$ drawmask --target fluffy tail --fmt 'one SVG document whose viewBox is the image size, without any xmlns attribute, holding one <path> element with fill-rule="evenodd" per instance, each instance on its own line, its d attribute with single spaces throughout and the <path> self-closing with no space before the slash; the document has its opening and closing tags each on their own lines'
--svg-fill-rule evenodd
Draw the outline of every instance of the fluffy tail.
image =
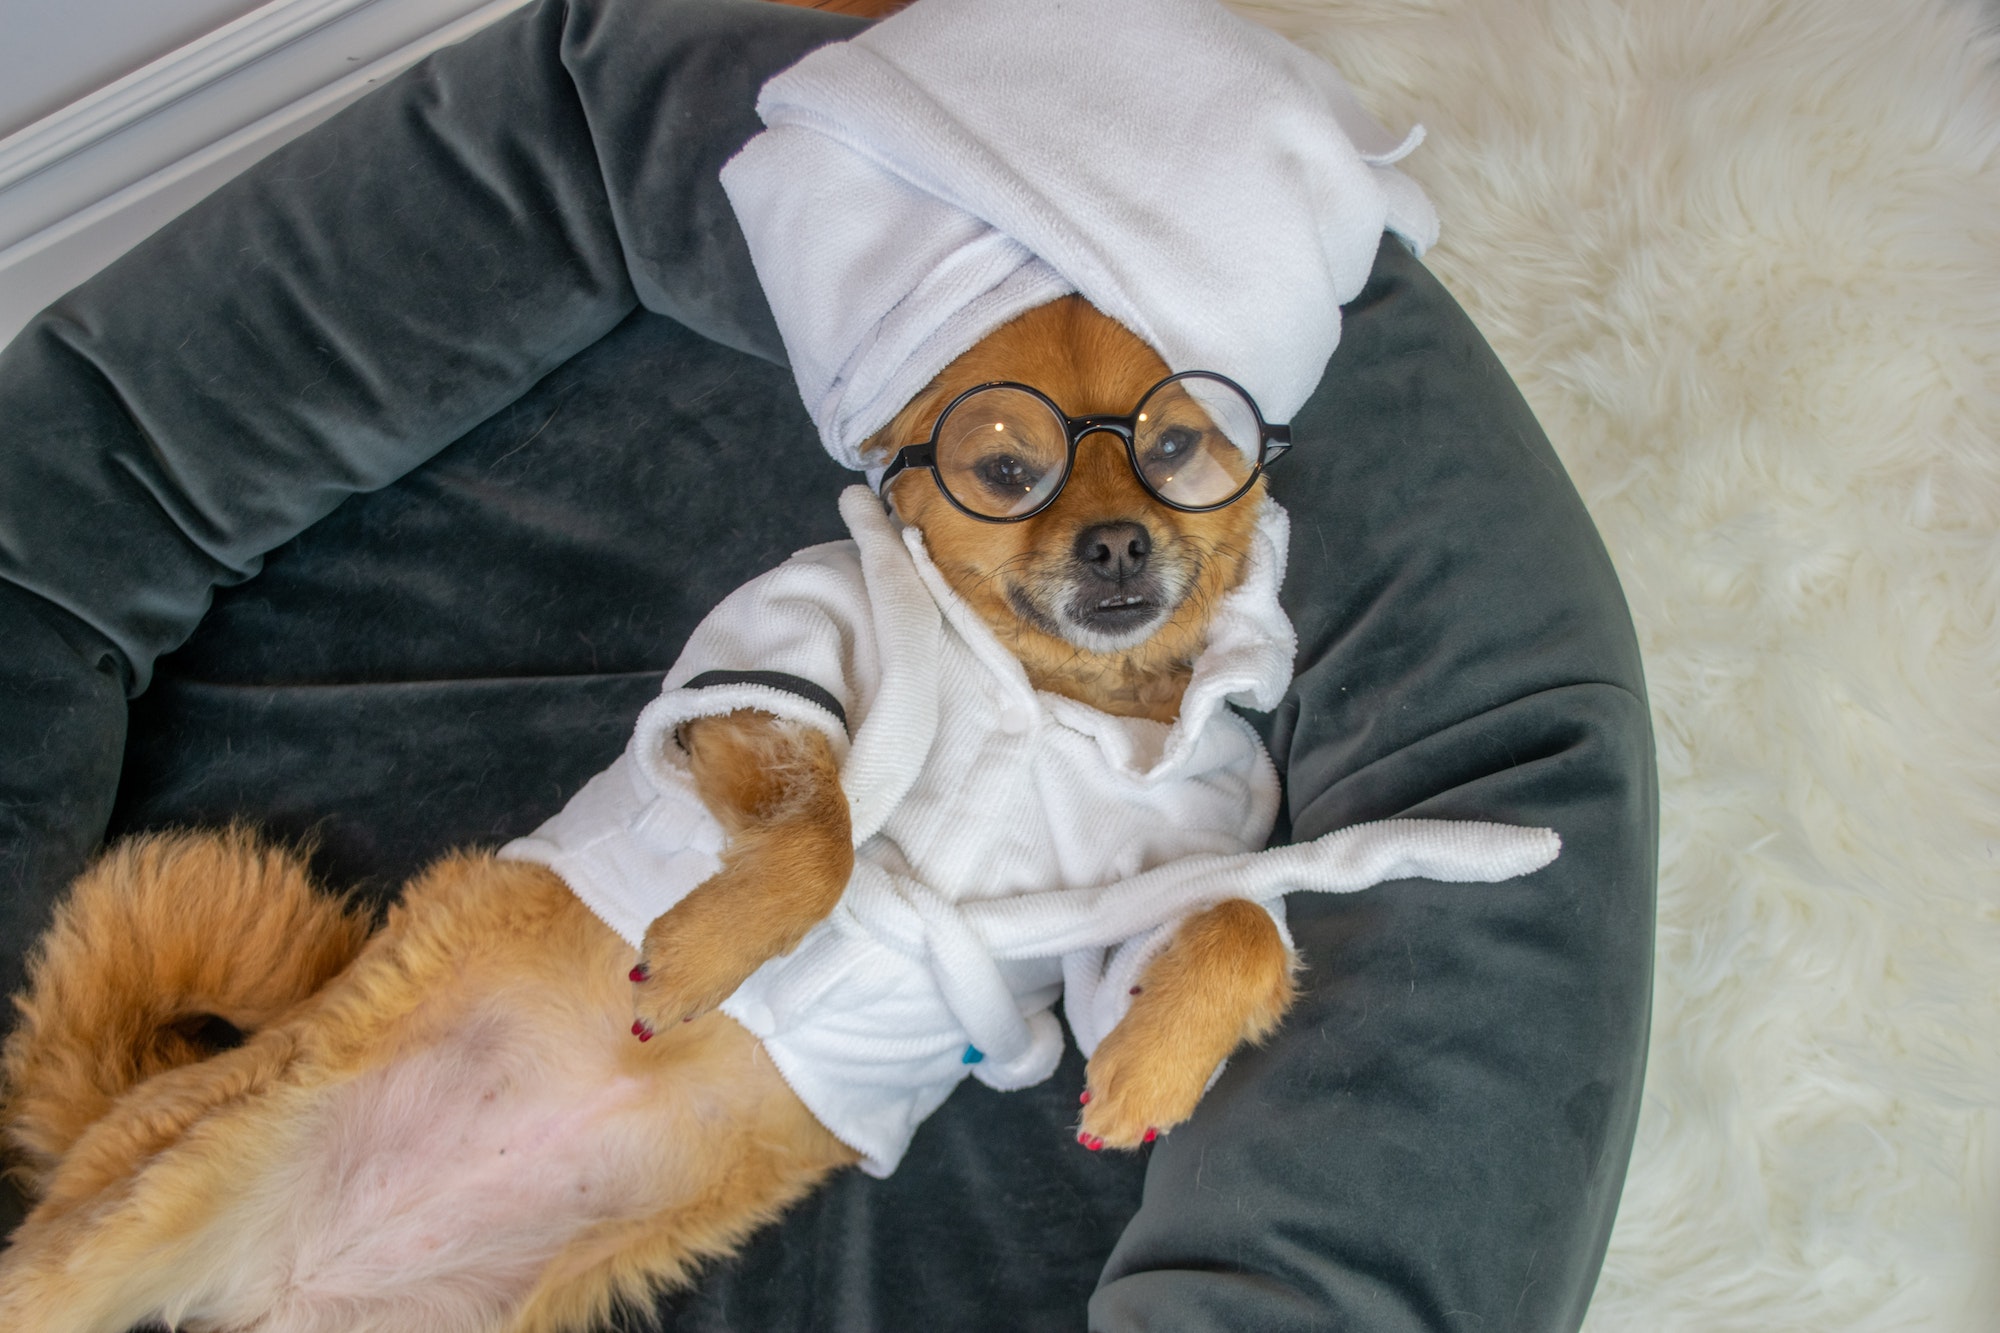
<svg viewBox="0 0 2000 1333">
<path fill-rule="evenodd" d="M 322 986 L 359 952 L 371 928 L 365 915 L 313 886 L 301 857 L 237 827 L 217 833 L 152 835 L 128 840 L 107 851 L 74 885 L 31 959 L 27 991 L 14 999 L 20 1021 L 0 1054 L 0 1129 L 25 1189 L 38 1195 L 57 1161 L 124 1091 L 157 1073 L 204 1058 L 272 1021 Z"/>
</svg>

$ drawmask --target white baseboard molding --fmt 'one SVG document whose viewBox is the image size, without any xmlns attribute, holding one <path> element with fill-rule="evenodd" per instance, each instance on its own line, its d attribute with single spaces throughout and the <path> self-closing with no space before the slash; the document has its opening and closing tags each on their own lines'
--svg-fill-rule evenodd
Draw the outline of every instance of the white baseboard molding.
<svg viewBox="0 0 2000 1333">
<path fill-rule="evenodd" d="M 0 345 L 11 338 L 34 314 L 247 166 L 438 48 L 462 40 L 528 0 L 273 0 L 239 19 L 0 141 Z"/>
</svg>

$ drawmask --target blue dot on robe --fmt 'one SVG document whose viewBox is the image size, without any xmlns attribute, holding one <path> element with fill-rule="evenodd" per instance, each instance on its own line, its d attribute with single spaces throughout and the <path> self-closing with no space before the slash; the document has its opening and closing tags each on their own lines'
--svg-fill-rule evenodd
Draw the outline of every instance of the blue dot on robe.
<svg viewBox="0 0 2000 1333">
<path fill-rule="evenodd" d="M 968 1045 L 962 1056 L 962 1063 L 969 1065 L 980 1063 L 985 1058 L 984 1053 L 975 1046 Z"/>
</svg>

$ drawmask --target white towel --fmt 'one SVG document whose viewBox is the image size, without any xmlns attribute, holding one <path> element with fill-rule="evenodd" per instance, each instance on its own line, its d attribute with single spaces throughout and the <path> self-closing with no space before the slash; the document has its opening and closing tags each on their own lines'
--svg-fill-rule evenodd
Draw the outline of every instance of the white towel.
<svg viewBox="0 0 2000 1333">
<path fill-rule="evenodd" d="M 922 0 L 853 39 L 817 50 L 764 85 L 757 108 L 766 126 L 721 172 L 808 408 L 831 455 L 861 469 L 861 445 L 956 357 L 1009 318 L 1073 290 L 1144 338 L 1174 370 L 1216 370 L 1245 385 L 1270 422 L 1287 422 L 1314 390 L 1339 339 L 1341 305 L 1362 290 L 1385 227 L 1422 252 L 1436 239 L 1437 217 L 1419 187 L 1391 166 L 1421 141 L 1421 128 L 1397 140 L 1367 116 L 1349 85 L 1326 63 L 1208 0 Z"/>
</svg>

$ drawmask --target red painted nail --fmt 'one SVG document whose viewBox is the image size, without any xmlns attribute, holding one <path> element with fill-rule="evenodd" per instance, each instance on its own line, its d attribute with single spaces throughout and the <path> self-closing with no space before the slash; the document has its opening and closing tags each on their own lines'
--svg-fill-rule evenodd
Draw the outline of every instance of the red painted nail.
<svg viewBox="0 0 2000 1333">
<path fill-rule="evenodd" d="M 1080 1104 L 1088 1104 L 1092 1099 L 1092 1093 L 1088 1090 L 1084 1090 L 1080 1095 L 1079 1100 Z"/>
<path fill-rule="evenodd" d="M 1076 1140 L 1079 1144 L 1087 1147 L 1089 1143 L 1089 1135 L 1083 1132 L 1079 1131 Z"/>
<path fill-rule="evenodd" d="M 1142 1142 L 1154 1142 L 1158 1136 L 1158 1132 L 1156 1128 L 1150 1127 L 1144 1133 Z"/>
<path fill-rule="evenodd" d="M 633 1032 L 641 1042 L 649 1041 L 654 1035 L 653 1030 L 641 1020 L 635 1020 L 633 1027 Z"/>
<path fill-rule="evenodd" d="M 628 976 L 630 981 L 634 983 L 642 983 L 648 978 L 648 971 L 645 965 L 642 963 L 632 968 Z"/>
<path fill-rule="evenodd" d="M 642 1020 L 635 1019 L 632 1024 L 631 1029 L 631 1034 L 637 1036 L 644 1030 L 644 1024 Z"/>
<path fill-rule="evenodd" d="M 687 1016 L 681 1020 L 684 1024 L 694 1022 L 694 1016 Z"/>
<path fill-rule="evenodd" d="M 1086 1145 L 1089 1150 L 1093 1152 L 1101 1150 L 1103 1146 L 1103 1139 L 1100 1137 L 1093 1137 Z"/>
<path fill-rule="evenodd" d="M 1139 986 L 1132 986 L 1127 994 L 1133 996 L 1137 996 L 1143 993 L 1143 987 Z"/>
</svg>

